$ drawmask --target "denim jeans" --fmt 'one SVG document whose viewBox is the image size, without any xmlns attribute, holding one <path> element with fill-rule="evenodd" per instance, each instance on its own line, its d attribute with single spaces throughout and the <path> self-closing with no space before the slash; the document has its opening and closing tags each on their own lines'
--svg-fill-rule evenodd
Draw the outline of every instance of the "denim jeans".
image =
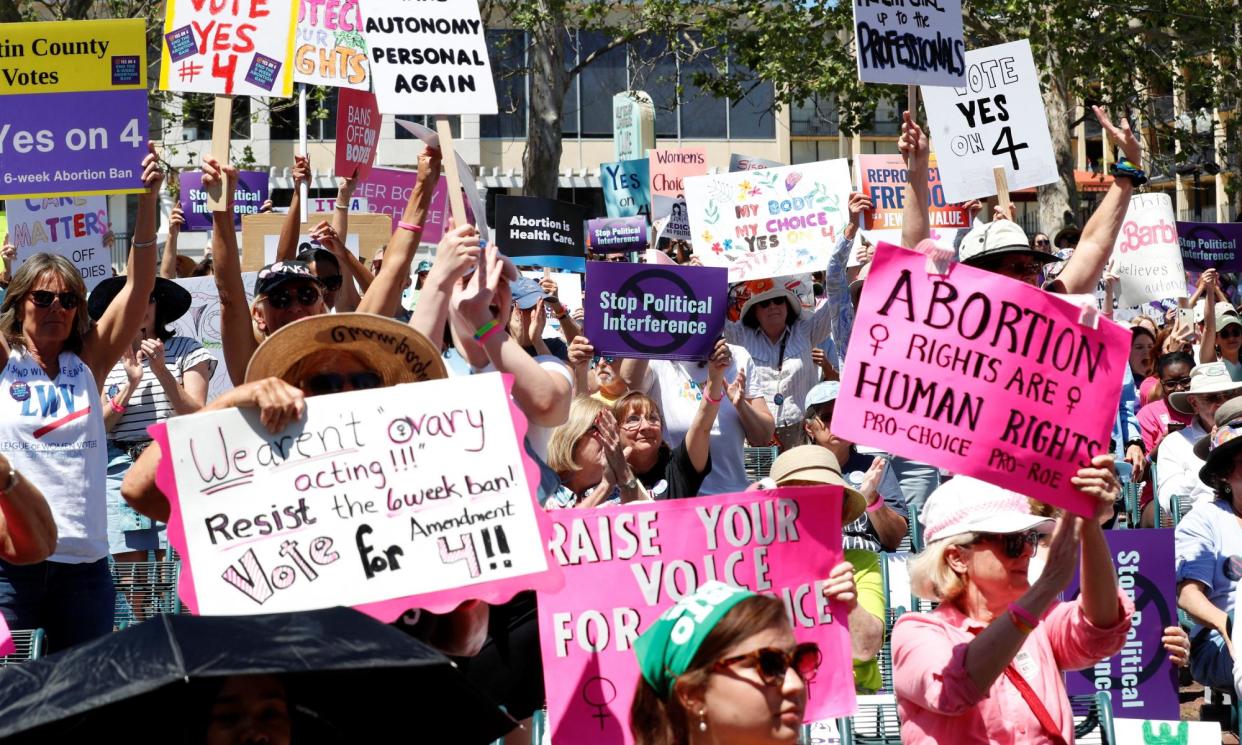
<svg viewBox="0 0 1242 745">
<path fill-rule="evenodd" d="M 109 633 L 113 630 L 116 596 L 107 558 L 92 563 L 74 564 L 46 561 L 30 565 L 19 566 L 0 560 L 0 611 L 11 629 L 29 629 L 42 628 L 46 634 L 48 652 L 58 651 Z"/>
</svg>

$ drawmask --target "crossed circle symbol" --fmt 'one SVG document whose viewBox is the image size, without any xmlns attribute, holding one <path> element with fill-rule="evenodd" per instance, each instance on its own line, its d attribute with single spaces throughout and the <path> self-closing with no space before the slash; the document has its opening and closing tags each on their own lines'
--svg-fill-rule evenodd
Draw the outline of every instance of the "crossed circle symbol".
<svg viewBox="0 0 1242 745">
<path fill-rule="evenodd" d="M 676 286 L 682 295 L 690 299 L 697 299 L 697 294 L 687 281 L 679 275 L 666 269 L 650 269 L 631 276 L 618 287 L 616 294 L 621 297 L 633 297 L 640 300 L 642 295 L 641 288 L 642 283 L 654 280 L 663 280 Z M 629 331 L 617 331 L 623 341 L 638 353 L 653 355 L 665 354 L 679 350 L 693 335 L 688 333 L 678 334 L 668 334 L 670 340 L 666 343 L 654 344 L 640 341 Z M 661 320 L 667 320 L 667 315 L 653 310 L 650 315 Z M 692 323 L 699 320 L 698 311 L 689 313 L 688 322 Z"/>
<path fill-rule="evenodd" d="M 1160 602 L 1162 596 L 1160 590 L 1152 580 L 1137 573 L 1131 575 L 1134 580 L 1135 611 L 1148 612 L 1153 605 L 1159 617 L 1159 628 L 1164 629 L 1173 624 L 1173 619 L 1166 604 Z M 1144 683 L 1157 673 L 1162 665 L 1167 661 L 1163 645 L 1158 642 L 1145 651 L 1147 657 L 1136 677 L 1139 684 Z M 1123 688 L 1121 675 L 1107 676 L 1111 683 L 1111 691 Z M 1094 684 L 1096 679 L 1090 667 L 1077 673 Z M 1121 653 L 1113 657 L 1119 657 Z"/>
</svg>

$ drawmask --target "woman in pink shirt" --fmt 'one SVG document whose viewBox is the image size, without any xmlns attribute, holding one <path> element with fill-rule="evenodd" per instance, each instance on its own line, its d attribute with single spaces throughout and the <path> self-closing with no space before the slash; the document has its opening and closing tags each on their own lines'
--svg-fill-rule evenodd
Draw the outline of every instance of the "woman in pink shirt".
<svg viewBox="0 0 1242 745">
<path fill-rule="evenodd" d="M 893 629 L 894 680 L 904 743 L 1012 744 L 1073 743 L 1073 717 L 1063 681 L 1063 671 L 1085 668 L 1119 651 L 1125 642 L 1133 606 L 1118 586 L 1112 560 L 1099 522 L 1074 516 L 1062 520 L 1053 531 L 1053 521 L 1030 514 L 1028 500 L 1018 494 L 972 479 L 958 476 L 934 491 L 924 510 L 926 549 L 910 563 L 912 590 L 921 597 L 941 602 L 932 613 L 905 613 Z M 1097 513 L 1111 512 L 1119 487 L 1110 456 L 1097 456 L 1071 480 L 1071 486 L 1097 500 Z M 1034 586 L 1027 579 L 1028 563 L 1041 534 L 1053 532 L 1047 564 Z M 1083 589 L 1077 600 L 1063 603 L 1056 601 L 1080 563 Z"/>
</svg>

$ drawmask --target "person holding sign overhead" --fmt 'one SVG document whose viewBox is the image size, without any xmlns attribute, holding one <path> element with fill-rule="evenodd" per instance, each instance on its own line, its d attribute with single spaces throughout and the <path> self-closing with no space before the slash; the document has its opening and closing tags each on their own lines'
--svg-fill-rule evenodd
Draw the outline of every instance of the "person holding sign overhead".
<svg viewBox="0 0 1242 745">
<path fill-rule="evenodd" d="M 116 595 L 107 561 L 106 448 L 103 407 L 99 392 L 107 375 L 137 333 L 147 310 L 156 275 L 156 225 L 160 187 L 163 177 L 153 143 L 141 166 L 146 191 L 139 196 L 137 220 L 123 288 L 97 323 L 87 314 L 85 286 L 78 270 L 65 257 L 36 253 L 16 271 L 0 310 L 0 337 L 8 362 L 0 376 L 0 388 L 9 394 L 0 398 L 8 409 L 2 425 L 12 467 L 4 491 L 16 488 L 21 478 L 28 478 L 42 489 L 55 518 L 58 537 L 55 552 L 45 561 L 21 567 L 0 559 L 0 610 L 12 628 L 45 628 L 50 651 L 63 649 L 112 631 Z"/>
</svg>

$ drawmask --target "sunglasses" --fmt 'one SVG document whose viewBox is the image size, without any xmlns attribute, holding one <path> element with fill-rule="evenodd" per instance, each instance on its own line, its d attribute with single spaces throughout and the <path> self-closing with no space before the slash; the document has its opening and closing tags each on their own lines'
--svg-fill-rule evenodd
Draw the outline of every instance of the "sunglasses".
<svg viewBox="0 0 1242 745">
<path fill-rule="evenodd" d="M 1050 241 L 1046 239 L 1036 240 L 1034 245 L 1041 246 L 1050 246 Z"/>
<path fill-rule="evenodd" d="M 59 300 L 60 306 L 66 310 L 73 310 L 77 308 L 81 301 L 80 297 L 74 293 L 70 292 L 55 293 L 50 291 L 42 290 L 34 290 L 30 292 L 30 297 L 35 306 L 41 308 L 47 308 L 51 306 L 54 300 Z"/>
<path fill-rule="evenodd" d="M 601 361 L 611 365 L 615 364 L 617 357 L 614 355 L 595 355 L 592 360 L 592 364 L 598 365 Z"/>
<path fill-rule="evenodd" d="M 383 381 L 379 374 L 372 372 L 362 372 L 347 374 L 329 372 L 314 375 L 304 380 L 302 387 L 311 395 L 322 395 L 342 392 L 349 390 L 365 390 L 381 387 Z"/>
<path fill-rule="evenodd" d="M 1189 388 L 1192 381 L 1191 377 L 1187 376 L 1185 377 L 1162 380 L 1163 387 L 1170 390 L 1185 390 Z"/>
<path fill-rule="evenodd" d="M 1242 326 L 1233 324 L 1218 332 L 1217 331 L 1217 336 L 1221 338 L 1234 338 L 1242 335 Z"/>
<path fill-rule="evenodd" d="M 295 298 L 302 306 L 311 306 L 318 302 L 322 296 L 318 287 L 308 284 L 304 284 L 291 291 L 287 288 L 277 288 L 266 295 L 268 303 L 275 309 L 285 309 L 292 305 Z"/>
<path fill-rule="evenodd" d="M 816 643 L 801 643 L 791 653 L 775 648 L 765 648 L 753 651 L 747 654 L 722 659 L 713 666 L 714 672 L 723 672 L 745 662 L 745 667 L 752 667 L 757 670 L 762 681 L 769 686 L 778 687 L 783 685 L 788 671 L 791 667 L 805 683 L 812 682 L 822 661 L 822 656 Z"/>
<path fill-rule="evenodd" d="M 1194 394 L 1196 399 L 1201 402 L 1210 405 L 1217 405 L 1222 404 L 1232 398 L 1234 394 L 1221 392 L 1216 393 L 1210 393 Z"/>
<path fill-rule="evenodd" d="M 1002 534 L 980 534 L 975 543 L 987 542 L 1000 544 L 1004 553 L 1008 558 L 1015 559 L 1021 557 L 1025 552 L 1028 544 L 1034 552 L 1040 540 L 1040 534 L 1033 530 L 1020 533 Z"/>
<path fill-rule="evenodd" d="M 1038 274 L 1042 271 L 1042 264 L 1034 262 L 1030 262 L 1001 264 L 997 268 L 998 272 L 1015 276 L 1032 276 Z"/>
<path fill-rule="evenodd" d="M 763 309 L 776 304 L 782 304 L 785 302 L 784 298 L 769 298 L 755 303 L 753 307 Z"/>
<path fill-rule="evenodd" d="M 330 292 L 335 291 L 340 289 L 343 283 L 343 277 L 340 275 L 333 275 L 335 276 L 320 277 L 320 281 L 324 285 L 325 291 Z"/>
</svg>

